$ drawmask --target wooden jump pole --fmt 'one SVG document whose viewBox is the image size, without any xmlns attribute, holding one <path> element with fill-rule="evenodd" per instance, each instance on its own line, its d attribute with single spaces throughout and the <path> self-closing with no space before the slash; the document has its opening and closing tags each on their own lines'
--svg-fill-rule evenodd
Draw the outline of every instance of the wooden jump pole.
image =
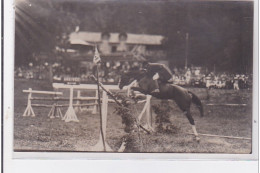
<svg viewBox="0 0 260 173">
<path fill-rule="evenodd" d="M 71 98 L 57 97 L 50 98 L 40 97 L 31 97 L 31 100 L 39 100 L 54 101 L 69 101 L 70 99 Z M 90 100 L 97 100 L 97 98 L 93 97 L 74 97 L 73 100 L 85 101 Z"/>
<path fill-rule="evenodd" d="M 99 141 L 102 141 L 103 149 L 99 144 L 99 142 L 94 146 L 94 150 L 100 151 L 99 150 L 103 151 L 107 151 L 106 148 L 105 137 L 103 127 L 103 117 L 102 112 L 103 114 L 102 110 L 106 108 L 104 105 L 101 109 L 100 89 L 99 80 L 99 71 L 98 66 L 101 61 L 101 59 L 96 45 L 95 47 L 95 52 L 93 60 L 94 64 L 96 64 L 96 74 L 97 78 L 96 82 L 97 84 L 98 100 L 99 107 L 100 119 L 100 132 L 101 140 Z M 104 104 L 105 100 L 105 95 L 103 95 L 103 100 L 102 104 Z M 107 111 L 106 112 L 107 114 Z"/>
<path fill-rule="evenodd" d="M 49 113 L 48 112 L 48 117 L 53 118 L 57 117 L 58 119 L 59 117 L 63 118 L 63 116 L 61 112 L 60 107 L 55 106 L 57 105 L 57 101 L 59 100 L 55 100 L 55 103 L 53 104 L 51 109 Z M 57 97 L 56 93 L 54 97 L 54 98 Z"/>
<path fill-rule="evenodd" d="M 100 131 L 99 139 L 96 145 L 91 148 L 92 151 L 111 151 L 109 152 L 113 151 L 106 141 L 106 132 L 107 122 L 108 106 L 108 97 L 106 92 L 104 90 L 102 93 L 102 104 L 101 108 L 102 112 L 102 121 L 101 126 L 102 126 L 101 130 L 103 131 L 103 138 L 102 136 L 102 132 Z M 103 140 L 104 138 L 104 142 Z M 105 144 L 105 148 L 104 146 Z"/>
<path fill-rule="evenodd" d="M 87 104 L 73 104 L 73 107 L 78 107 L 89 106 L 93 106 L 97 104 L 94 103 L 91 103 Z M 53 105 L 38 104 L 31 104 L 32 107 L 52 107 Z M 65 104 L 59 105 L 57 104 L 54 106 L 59 107 L 69 107 L 69 104 Z"/>
<path fill-rule="evenodd" d="M 148 129 L 149 130 L 154 131 L 154 130 L 152 126 L 151 108 L 151 100 L 152 96 L 150 95 L 146 95 L 146 100 L 144 101 L 146 101 L 144 106 L 141 112 L 138 117 L 138 121 L 140 122 L 145 112 L 146 114 L 146 125 L 145 123 L 144 128 Z"/>
<path fill-rule="evenodd" d="M 70 121 L 78 122 L 79 122 L 79 121 L 76 115 L 75 111 L 73 107 L 73 85 L 71 85 L 70 88 L 70 96 L 69 107 L 67 111 L 62 119 L 63 120 L 66 122 L 72 122 Z"/>
<path fill-rule="evenodd" d="M 146 116 L 146 122 L 147 126 L 143 126 L 150 130 L 154 131 L 154 128 L 152 126 L 152 121 L 151 106 L 151 100 L 152 96 L 151 95 L 147 95 L 146 98 L 146 103 L 148 106 L 147 105 Z"/>
<path fill-rule="evenodd" d="M 208 106 L 247 106 L 247 104 L 205 104 Z"/>
<path fill-rule="evenodd" d="M 98 92 L 99 91 L 95 90 L 95 100 L 96 98 L 95 103 L 96 105 L 93 107 L 92 114 L 97 114 L 97 109 L 98 101 L 97 103 L 98 97 Z"/>
<path fill-rule="evenodd" d="M 32 88 L 29 88 L 29 90 L 23 90 L 23 92 L 25 92 L 29 93 L 28 96 L 27 106 L 24 113 L 23 114 L 24 117 L 27 116 L 35 117 L 35 114 L 32 107 L 31 102 L 32 92 L 33 94 Z"/>
<path fill-rule="evenodd" d="M 48 112 L 48 117 L 53 118 L 57 117 L 58 118 L 63 118 L 63 115 L 61 111 L 59 106 L 57 106 L 57 103 L 53 103 L 55 104 L 51 105 L 51 109 L 49 113 Z"/>
<path fill-rule="evenodd" d="M 115 102 L 116 103 L 120 106 L 123 106 L 116 98 L 113 94 L 113 93 L 106 89 L 101 82 L 100 83 L 94 75 L 92 75 L 91 78 L 98 83 L 98 87 L 99 85 L 101 89 L 102 87 L 102 91 L 103 89 L 107 94 L 107 95 L 111 97 Z"/>
<path fill-rule="evenodd" d="M 48 91 L 44 91 L 32 90 L 30 87 L 29 90 L 23 90 L 23 92 L 28 93 L 40 94 L 55 95 L 62 95 L 62 92 L 58 92 Z"/>
<path fill-rule="evenodd" d="M 216 137 L 223 138 L 235 139 L 248 140 L 252 140 L 252 138 L 240 137 L 228 136 L 216 135 L 208 134 L 204 134 L 198 133 L 199 136 Z M 184 133 L 190 135 L 195 135 L 192 133 Z"/>
<path fill-rule="evenodd" d="M 28 95 L 28 99 L 27 106 L 23 115 L 24 116 L 30 116 L 35 117 L 35 114 L 33 110 L 32 106 L 36 106 L 30 102 L 32 101 L 30 100 L 34 100 L 34 98 L 32 96 L 33 92 L 35 94 L 42 94 L 51 95 L 55 95 L 55 97 L 58 95 L 62 95 L 62 92 L 43 91 L 33 90 L 31 89 L 33 88 L 29 88 L 29 90 L 23 90 L 24 93 L 29 93 Z M 52 104 L 54 105 L 42 105 L 38 104 L 37 106 L 48 107 L 52 107 L 48 115 L 51 118 L 53 118 L 57 111 L 57 113 L 58 117 L 61 113 L 60 109 L 56 110 L 56 103 Z M 41 100 L 52 100 L 54 99 L 47 98 L 43 98 L 42 96 Z"/>
<path fill-rule="evenodd" d="M 76 104 L 73 104 L 74 108 L 76 106 L 75 110 L 76 112 L 80 112 L 82 111 L 82 107 L 80 106 L 90 106 L 93 108 L 89 110 L 93 111 L 92 112 L 92 114 L 96 114 L 97 113 L 97 109 L 98 101 L 97 103 L 98 97 L 98 93 L 96 89 L 95 92 L 95 97 L 83 97 L 81 96 L 81 92 L 79 89 L 77 92 L 77 97 L 75 98 L 73 98 L 73 100 L 77 100 Z M 82 104 L 81 105 L 81 101 L 89 101 L 87 100 L 92 101 L 94 101 L 94 103 Z"/>
<path fill-rule="evenodd" d="M 46 107 L 51 108 L 52 106 L 52 105 L 38 104 L 31 104 L 32 107 Z"/>
<path fill-rule="evenodd" d="M 81 93 L 80 90 L 77 90 L 77 95 L 76 100 L 77 98 L 76 104 L 80 105 L 81 103 L 80 99 L 79 98 L 81 97 Z M 80 106 L 77 106 L 75 109 L 76 112 L 81 112 L 81 110 L 82 110 Z"/>
</svg>

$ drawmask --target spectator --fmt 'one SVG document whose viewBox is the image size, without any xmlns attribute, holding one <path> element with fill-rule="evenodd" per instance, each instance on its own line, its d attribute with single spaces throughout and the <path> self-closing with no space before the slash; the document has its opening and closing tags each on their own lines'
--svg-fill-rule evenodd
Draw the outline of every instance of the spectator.
<svg viewBox="0 0 260 173">
<path fill-rule="evenodd" d="M 233 85 L 234 90 L 239 90 L 239 86 L 238 81 L 236 78 Z"/>
<path fill-rule="evenodd" d="M 191 72 L 189 68 L 188 67 L 186 74 L 185 72 L 186 84 L 190 84 L 191 76 Z"/>
</svg>

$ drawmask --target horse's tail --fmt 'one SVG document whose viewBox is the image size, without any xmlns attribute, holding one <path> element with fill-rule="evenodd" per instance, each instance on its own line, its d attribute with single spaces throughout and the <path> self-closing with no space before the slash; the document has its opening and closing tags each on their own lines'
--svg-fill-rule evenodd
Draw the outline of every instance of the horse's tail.
<svg viewBox="0 0 260 173">
<path fill-rule="evenodd" d="M 198 96 L 193 93 L 190 91 L 187 92 L 192 95 L 192 103 L 193 103 L 199 108 L 201 117 L 205 116 L 204 115 L 203 105 L 202 105 L 201 101 Z"/>
</svg>

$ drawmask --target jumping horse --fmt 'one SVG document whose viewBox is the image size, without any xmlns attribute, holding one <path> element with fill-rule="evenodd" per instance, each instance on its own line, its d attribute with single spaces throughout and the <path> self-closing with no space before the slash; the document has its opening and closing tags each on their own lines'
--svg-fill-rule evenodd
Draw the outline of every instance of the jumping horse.
<svg viewBox="0 0 260 173">
<path fill-rule="evenodd" d="M 153 93 L 154 85 L 155 85 L 151 75 L 146 72 L 148 71 L 142 70 L 138 71 L 130 71 L 123 74 L 121 76 L 119 83 L 119 88 L 121 89 L 125 86 L 132 86 L 130 85 L 136 82 L 139 86 L 130 88 L 134 91 L 138 91 L 146 95 L 151 95 L 159 99 L 166 100 L 170 99 L 171 100 L 175 101 L 178 106 L 183 112 L 186 116 L 190 123 L 195 136 L 197 141 L 201 140 L 199 139 L 194 120 L 191 115 L 190 110 L 191 103 L 194 103 L 196 105 L 200 112 L 201 118 L 203 115 L 203 107 L 201 102 L 199 98 L 195 94 L 188 90 L 177 85 L 172 84 L 168 83 L 164 83 L 159 80 L 158 81 L 160 93 Z"/>
</svg>

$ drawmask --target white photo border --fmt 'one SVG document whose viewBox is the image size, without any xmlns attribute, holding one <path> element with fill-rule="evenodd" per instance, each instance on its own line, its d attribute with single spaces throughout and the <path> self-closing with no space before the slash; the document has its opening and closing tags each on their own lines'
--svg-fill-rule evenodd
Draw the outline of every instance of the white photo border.
<svg viewBox="0 0 260 173">
<path fill-rule="evenodd" d="M 15 35 L 14 23 L 15 19 L 14 14 L 14 2 L 10 1 L 5 1 L 4 4 L 4 75 L 3 73 L 4 81 L 3 102 L 4 115 L 2 115 L 4 120 L 4 159 L 8 161 L 24 159 L 29 160 L 33 159 L 40 160 L 44 159 L 51 160 L 69 160 L 73 159 L 88 160 L 191 160 L 237 160 L 258 160 L 259 145 L 258 141 L 259 131 L 258 132 L 259 124 L 259 119 L 258 115 L 259 111 L 259 73 L 259 64 L 258 53 L 259 49 L 258 30 L 259 29 L 258 22 L 259 4 L 258 0 L 254 0 L 254 28 L 253 65 L 253 103 L 253 118 L 252 127 L 253 131 L 252 136 L 252 154 L 201 154 L 199 153 L 193 154 L 159 153 L 100 153 L 78 152 L 13 152 L 13 125 L 14 117 L 13 119 L 14 101 L 14 85 L 13 81 L 14 73 L 14 33 Z"/>
</svg>

